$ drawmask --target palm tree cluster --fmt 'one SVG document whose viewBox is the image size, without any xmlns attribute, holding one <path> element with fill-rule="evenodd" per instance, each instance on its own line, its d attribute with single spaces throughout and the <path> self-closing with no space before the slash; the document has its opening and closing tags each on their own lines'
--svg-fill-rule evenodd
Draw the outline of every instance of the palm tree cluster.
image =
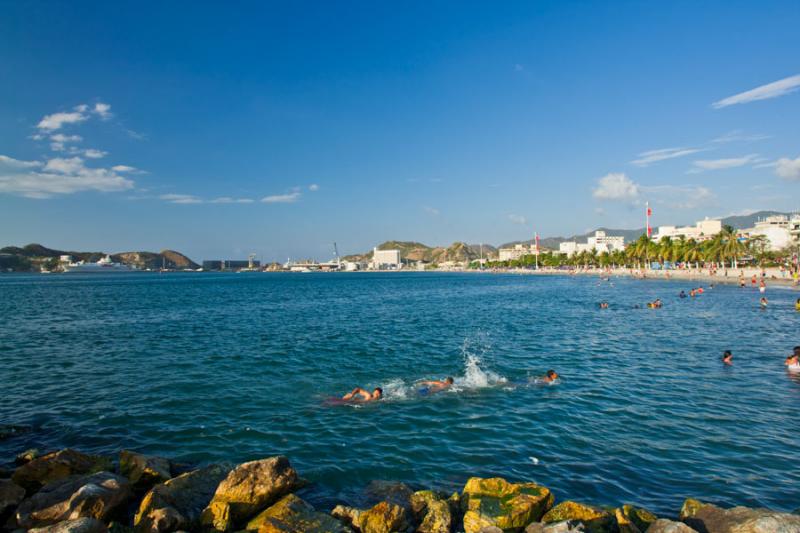
<svg viewBox="0 0 800 533">
<path fill-rule="evenodd" d="M 539 257 L 538 263 L 543 266 L 552 267 L 566 266 L 599 267 L 622 267 L 645 268 L 657 263 L 661 268 L 667 265 L 698 269 L 704 266 L 715 266 L 721 268 L 727 266 L 736 269 L 742 261 L 762 265 L 779 260 L 779 255 L 769 250 L 769 242 L 764 236 L 740 237 L 732 226 L 724 226 L 720 232 L 709 239 L 701 240 L 665 237 L 657 242 L 645 234 L 625 247 L 624 251 L 599 252 L 595 250 L 579 252 L 568 257 L 555 253 L 542 253 Z M 491 263 L 487 266 L 510 267 L 532 267 L 536 261 L 532 254 L 515 261 L 500 263 Z"/>
</svg>

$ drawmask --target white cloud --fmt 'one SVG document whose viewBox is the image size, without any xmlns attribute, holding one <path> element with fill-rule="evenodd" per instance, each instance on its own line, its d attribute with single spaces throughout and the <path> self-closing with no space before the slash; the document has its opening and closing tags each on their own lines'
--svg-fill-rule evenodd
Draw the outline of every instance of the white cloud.
<svg viewBox="0 0 800 533">
<path fill-rule="evenodd" d="M 694 167 L 688 172 L 693 173 L 701 172 L 707 170 L 716 170 L 740 167 L 755 162 L 758 158 L 758 154 L 751 154 L 746 156 L 735 158 L 729 158 L 709 160 L 697 160 L 692 163 Z"/>
<path fill-rule="evenodd" d="M 167 202 L 177 204 L 199 204 L 204 202 L 201 199 L 193 195 L 181 194 L 161 194 L 158 198 Z"/>
<path fill-rule="evenodd" d="M 82 158 L 77 157 L 71 158 L 55 158 L 48 160 L 44 168 L 45 171 L 56 172 L 67 174 L 73 174 L 78 172 L 84 167 Z"/>
<path fill-rule="evenodd" d="M 64 112 L 56 113 L 43 117 L 36 127 L 42 130 L 53 131 L 60 129 L 63 125 L 84 122 L 88 117 L 78 110 L 74 112 Z"/>
<path fill-rule="evenodd" d="M 83 104 L 76 106 L 74 109 L 77 111 L 81 113 L 85 113 L 88 109 L 88 105 L 84 104 Z"/>
<path fill-rule="evenodd" d="M 634 182 L 623 173 L 610 173 L 598 180 L 598 185 L 593 192 L 593 197 L 604 200 L 621 200 L 625 201 L 638 199 L 639 193 L 639 185 Z"/>
<path fill-rule="evenodd" d="M 105 157 L 109 153 L 104 151 L 95 149 L 88 149 L 83 152 L 83 154 L 87 157 L 93 159 L 97 159 Z"/>
<path fill-rule="evenodd" d="M 675 148 L 669 148 L 646 151 L 637 155 L 637 159 L 630 162 L 636 166 L 645 167 L 653 163 L 665 160 L 677 158 L 706 150 L 702 148 L 680 147 Z"/>
<path fill-rule="evenodd" d="M 775 171 L 778 176 L 790 180 L 800 180 L 800 156 L 794 160 L 787 158 L 781 158 L 776 163 L 776 169 Z"/>
<path fill-rule="evenodd" d="M 12 172 L 7 172 L 0 168 L 0 193 L 16 194 L 32 198 L 48 198 L 55 195 L 76 193 L 82 191 L 90 191 L 113 192 L 131 189 L 135 185 L 132 181 L 120 176 L 111 170 L 102 168 L 89 168 L 84 165 L 82 159 L 76 158 L 55 158 L 48 160 L 41 171 L 31 171 L 21 172 L 11 166 Z M 27 168 L 35 166 L 41 166 L 42 163 L 27 162 Z"/>
<path fill-rule="evenodd" d="M 110 113 L 111 105 L 104 103 L 95 103 L 94 107 L 92 112 L 96 114 L 103 120 L 107 120 L 114 116 Z"/>
<path fill-rule="evenodd" d="M 0 155 L 0 165 L 4 165 L 9 167 L 18 168 L 31 168 L 38 167 L 42 166 L 42 163 L 37 161 L 28 161 L 18 160 L 4 155 Z"/>
<path fill-rule="evenodd" d="M 61 133 L 58 133 L 50 136 L 51 141 L 59 143 L 81 142 L 84 139 L 79 135 L 65 135 Z"/>
<path fill-rule="evenodd" d="M 288 194 L 267 196 L 259 200 L 263 203 L 294 203 L 300 198 L 301 194 L 298 192 L 293 192 Z"/>
<path fill-rule="evenodd" d="M 718 109 L 737 104 L 743 104 L 751 102 L 779 97 L 793 92 L 800 88 L 800 75 L 795 75 L 734 95 L 723 99 L 713 103 L 711 107 Z"/>
<path fill-rule="evenodd" d="M 112 167 L 112 171 L 113 170 L 117 172 L 137 172 L 137 170 L 135 167 L 124 165 L 117 165 Z"/>
<path fill-rule="evenodd" d="M 509 214 L 508 219 L 515 224 L 524 225 L 527 223 L 527 219 L 524 216 L 520 215 L 513 214 Z"/>
<path fill-rule="evenodd" d="M 712 139 L 711 143 L 720 144 L 735 142 L 751 142 L 763 140 L 771 138 L 771 136 L 763 134 L 747 134 L 740 130 L 733 130 L 726 133 L 719 137 Z"/>
<path fill-rule="evenodd" d="M 308 186 L 309 191 L 315 192 L 319 190 L 319 185 L 315 184 L 312 184 Z"/>
<path fill-rule="evenodd" d="M 247 198 L 218 197 L 212 200 L 208 203 L 221 204 L 249 204 L 254 202 L 254 200 Z"/>
<path fill-rule="evenodd" d="M 423 210 L 427 213 L 434 216 L 438 216 L 441 212 L 439 210 L 433 207 L 427 206 L 423 206 Z"/>
</svg>

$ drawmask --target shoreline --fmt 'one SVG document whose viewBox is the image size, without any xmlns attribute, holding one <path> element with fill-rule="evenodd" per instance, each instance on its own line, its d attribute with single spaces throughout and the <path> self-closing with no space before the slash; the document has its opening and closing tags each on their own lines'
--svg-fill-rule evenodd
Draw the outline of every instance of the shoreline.
<svg viewBox="0 0 800 533">
<path fill-rule="evenodd" d="M 531 480 L 512 481 L 501 478 L 469 477 L 462 490 L 449 495 L 431 489 L 415 490 L 401 482 L 374 480 L 362 489 L 361 507 L 351 507 L 352 502 L 342 502 L 329 509 L 319 511 L 301 498 L 313 484 L 301 477 L 285 456 L 275 456 L 234 465 L 188 466 L 159 457 L 123 450 L 114 456 L 90 455 L 69 448 L 41 455 L 33 449 L 16 456 L 14 471 L 0 471 L 0 529 L 41 533 L 165 533 L 174 531 L 286 533 L 316 532 L 365 533 L 417 532 L 424 533 L 567 533 L 587 530 L 594 533 L 722 533 L 768 531 L 800 532 L 800 508 L 791 513 L 744 507 L 726 509 L 688 497 L 673 516 L 660 517 L 636 505 L 620 502 L 616 508 L 569 500 L 562 501 L 545 486 Z"/>
</svg>

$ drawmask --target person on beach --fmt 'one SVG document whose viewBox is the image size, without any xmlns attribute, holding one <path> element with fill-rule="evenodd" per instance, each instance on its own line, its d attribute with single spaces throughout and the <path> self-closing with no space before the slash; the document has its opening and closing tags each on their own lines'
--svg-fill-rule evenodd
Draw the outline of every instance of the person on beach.
<svg viewBox="0 0 800 533">
<path fill-rule="evenodd" d="M 762 310 L 767 308 L 768 304 L 768 299 L 765 297 L 761 297 L 760 300 L 760 306 Z"/>
<path fill-rule="evenodd" d="M 729 350 L 725 350 L 722 357 L 722 362 L 726 365 L 733 365 L 733 360 L 732 362 L 733 357 L 732 352 Z"/>
<path fill-rule="evenodd" d="M 762 279 L 759 286 L 759 289 L 762 294 L 765 293 L 766 289 L 766 284 L 764 280 L 765 279 Z"/>
<path fill-rule="evenodd" d="M 756 286 L 757 282 L 757 278 L 755 274 L 754 273 L 751 279 L 751 285 L 754 289 Z"/>
<path fill-rule="evenodd" d="M 353 391 L 344 395 L 341 399 L 348 401 L 368 402 L 382 399 L 383 395 L 382 388 L 376 387 L 372 393 L 369 392 L 357 386 Z"/>
<path fill-rule="evenodd" d="M 743 276 L 740 276 L 739 279 L 739 286 L 740 288 L 744 288 L 745 286 L 745 280 Z"/>
<path fill-rule="evenodd" d="M 438 392 L 445 390 L 449 388 L 453 385 L 454 381 L 454 377 L 448 377 L 443 380 L 429 380 L 418 382 L 423 387 L 427 387 L 427 392 L 431 393 Z"/>
</svg>

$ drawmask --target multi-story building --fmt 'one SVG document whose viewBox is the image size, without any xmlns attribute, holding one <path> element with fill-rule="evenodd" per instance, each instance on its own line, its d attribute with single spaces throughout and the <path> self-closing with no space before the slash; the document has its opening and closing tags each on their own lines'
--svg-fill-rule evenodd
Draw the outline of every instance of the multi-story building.
<svg viewBox="0 0 800 533">
<path fill-rule="evenodd" d="M 767 238 L 769 250 L 780 250 L 799 240 L 800 238 L 800 214 L 795 214 L 791 216 L 781 215 L 769 216 L 756 222 L 753 227 L 740 232 L 741 237 L 747 237 L 762 236 Z"/>
<path fill-rule="evenodd" d="M 559 253 L 569 256 L 586 251 L 590 252 L 595 251 L 599 253 L 605 252 L 620 251 L 624 250 L 624 236 L 610 236 L 606 235 L 605 231 L 599 230 L 592 236 L 587 238 L 587 243 L 579 243 L 575 241 L 568 241 L 560 243 L 559 248 Z"/>
<path fill-rule="evenodd" d="M 722 230 L 722 224 L 720 220 L 706 217 L 704 220 L 697 222 L 695 226 L 686 226 L 682 227 L 670 226 L 659 226 L 657 234 L 652 237 L 656 243 L 666 236 L 672 239 L 679 239 L 682 237 L 686 239 L 692 239 L 699 242 L 711 239 Z"/>
<path fill-rule="evenodd" d="M 401 260 L 400 250 L 381 250 L 374 248 L 373 253 L 373 257 L 371 265 L 372 269 L 380 270 L 391 269 L 400 269 L 402 265 Z"/>
<path fill-rule="evenodd" d="M 532 245 L 528 246 L 521 244 L 517 244 L 510 248 L 500 248 L 498 251 L 498 257 L 499 261 L 513 261 L 518 260 L 525 256 L 535 254 L 535 246 Z"/>
</svg>

